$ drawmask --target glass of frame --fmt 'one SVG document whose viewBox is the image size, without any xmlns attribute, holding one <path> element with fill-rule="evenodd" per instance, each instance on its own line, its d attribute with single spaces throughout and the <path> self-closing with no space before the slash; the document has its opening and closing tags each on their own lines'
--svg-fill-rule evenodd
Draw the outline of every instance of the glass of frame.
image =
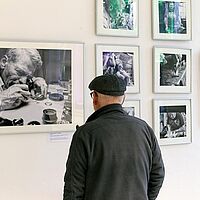
<svg viewBox="0 0 200 200">
<path fill-rule="evenodd" d="M 83 44 L 79 43 L 19 43 L 0 42 L 1 74 L 1 83 L 0 100 L 1 104 L 0 121 L 0 133 L 5 134 L 45 132 L 62 132 L 75 130 L 75 125 L 83 123 L 83 87 Z M 42 87 L 46 91 L 46 95 L 41 96 Z M 13 93 L 10 93 L 12 89 Z"/>
<path fill-rule="evenodd" d="M 138 0 L 97 0 L 96 3 L 96 14 L 97 12 L 96 21 L 96 31 L 97 35 L 119 36 L 136 37 L 138 37 Z"/>
<path fill-rule="evenodd" d="M 192 135 L 192 128 L 191 121 L 192 123 L 191 106 L 191 99 L 183 100 L 184 99 L 180 99 L 178 100 L 154 100 L 153 104 L 154 110 L 154 129 L 160 145 L 167 145 L 178 144 L 191 143 Z"/>
<path fill-rule="evenodd" d="M 154 92 L 157 93 L 191 93 L 191 71 L 192 73 L 191 66 L 191 49 L 172 48 L 168 48 L 154 47 L 154 51 L 153 55 L 154 65 L 153 63 L 154 69 Z"/>
<path fill-rule="evenodd" d="M 192 35 L 191 8 L 191 0 L 152 0 L 153 16 L 153 39 L 172 40 L 190 40 L 192 39 Z"/>
<path fill-rule="evenodd" d="M 119 77 L 124 79 L 126 81 L 127 85 L 127 93 L 139 93 L 139 48 L 138 46 L 110 45 L 101 45 L 97 44 L 96 47 L 96 75 L 109 74 L 115 74 Z"/>
<path fill-rule="evenodd" d="M 123 110 L 126 112 L 127 112 L 128 115 L 133 116 L 140 118 L 141 117 L 140 110 L 140 100 L 125 100 L 125 101 L 122 106 L 123 106 Z"/>
</svg>

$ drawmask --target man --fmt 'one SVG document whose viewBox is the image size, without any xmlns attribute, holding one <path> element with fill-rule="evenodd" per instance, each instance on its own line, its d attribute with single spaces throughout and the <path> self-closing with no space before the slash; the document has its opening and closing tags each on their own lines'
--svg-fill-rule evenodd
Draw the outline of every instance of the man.
<svg viewBox="0 0 200 200">
<path fill-rule="evenodd" d="M 115 69 L 116 75 L 120 78 L 124 79 L 124 82 L 125 80 L 127 86 L 130 85 L 130 78 L 128 73 L 124 70 L 123 63 L 120 59 L 119 56 L 121 55 L 117 55 L 115 59 L 115 64 L 116 62 Z"/>
<path fill-rule="evenodd" d="M 36 49 L 15 48 L 13 49 L 8 49 L 5 55 L 1 58 L 0 65 L 0 110 L 4 110 L 13 109 L 20 106 L 28 101 L 31 96 L 33 99 L 46 98 L 47 90 L 47 85 L 44 79 L 40 77 L 34 77 L 34 72 L 42 67 L 42 62 L 41 57 L 39 53 Z"/>
<path fill-rule="evenodd" d="M 115 70 L 116 63 L 115 60 L 115 55 L 112 51 L 112 53 L 109 52 L 110 53 L 105 52 L 107 53 L 104 53 L 104 57 L 103 72 L 105 74 L 114 74 Z"/>
<path fill-rule="evenodd" d="M 155 136 L 152 129 L 142 120 L 128 115 L 122 108 L 122 104 L 124 100 L 124 93 L 126 89 L 126 83 L 115 75 L 103 75 L 95 78 L 89 85 L 89 89 L 93 91 L 91 93 L 93 100 L 93 105 L 95 112 L 89 117 L 84 125 L 78 128 L 73 137 L 70 149 L 68 160 L 66 166 L 65 182 L 63 199 L 66 200 L 155 200 L 163 183 L 164 175 L 164 167 L 160 150 Z"/>
<path fill-rule="evenodd" d="M 182 27 L 181 22 L 179 11 L 179 2 L 175 3 L 177 2 L 171 1 L 173 2 L 168 2 L 168 3 L 164 17 L 165 27 L 166 34 L 167 33 L 179 33 L 179 29 Z"/>
<path fill-rule="evenodd" d="M 170 85 L 174 84 L 172 80 L 173 80 L 174 77 L 178 77 L 178 69 L 180 66 L 181 56 L 179 56 L 176 54 L 161 54 L 160 57 L 160 84 L 161 86 L 166 85 Z"/>
<path fill-rule="evenodd" d="M 167 120 L 167 124 L 170 125 L 170 130 L 173 131 L 174 131 L 180 128 L 185 124 L 184 121 L 183 115 L 179 112 L 170 112 L 172 113 L 168 113 L 167 116 L 168 117 Z"/>
<path fill-rule="evenodd" d="M 180 112 L 169 112 L 171 113 L 167 113 L 167 129 L 168 127 L 167 137 L 183 137 L 187 136 L 184 134 L 186 134 L 185 129 L 185 124 L 183 114 Z"/>
</svg>

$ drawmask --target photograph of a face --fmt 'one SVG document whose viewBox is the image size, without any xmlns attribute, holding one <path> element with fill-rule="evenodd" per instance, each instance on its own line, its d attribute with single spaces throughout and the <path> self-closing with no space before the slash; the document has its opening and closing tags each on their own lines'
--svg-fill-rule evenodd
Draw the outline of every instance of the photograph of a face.
<svg viewBox="0 0 200 200">
<path fill-rule="evenodd" d="M 190 39 L 191 33 L 191 27 L 190 6 L 190 1 L 188 0 L 173 0 L 175 1 L 167 0 L 154 0 L 155 5 L 153 5 L 154 7 L 154 37 L 158 39 Z"/>
<path fill-rule="evenodd" d="M 75 95 L 76 93 L 74 90 L 77 86 L 76 80 L 74 80 L 73 70 L 76 68 L 75 66 L 73 54 L 82 54 L 82 47 L 76 44 L 72 45 L 63 44 L 60 48 L 55 48 L 53 44 L 49 44 L 47 49 L 47 44 L 43 45 L 32 44 L 26 43 L 17 43 L 16 46 L 7 43 L 8 47 L 1 45 L 0 50 L 0 98 L 1 106 L 0 127 L 13 126 L 25 126 L 33 128 L 37 125 L 47 126 L 50 125 L 57 125 L 57 126 L 66 124 L 72 126 L 74 122 L 74 112 L 76 109 L 75 103 L 72 101 L 82 97 L 82 91 L 77 98 Z M 80 79 L 82 81 L 82 70 L 79 65 Z M 81 60 L 77 63 L 82 64 L 82 58 L 80 57 Z"/>
<path fill-rule="evenodd" d="M 139 82 L 138 51 L 138 47 L 124 46 L 114 46 L 98 45 L 96 46 L 97 66 L 97 75 L 108 74 L 112 74 L 117 76 L 125 81 L 127 86 L 127 92 L 132 90 L 134 92 L 138 92 L 139 90 Z"/>
<path fill-rule="evenodd" d="M 124 111 L 128 114 L 128 115 L 133 116 L 140 118 L 140 101 L 138 100 L 126 100 L 123 104 L 122 106 Z"/>
<path fill-rule="evenodd" d="M 96 5 L 97 13 L 97 34 L 107 35 L 120 36 L 131 36 L 136 37 L 138 34 L 138 0 L 97 0 L 97 7 Z"/>
<path fill-rule="evenodd" d="M 155 100 L 154 103 L 154 111 L 155 119 L 154 123 L 156 130 L 157 136 L 159 140 L 160 144 L 173 144 L 190 143 L 191 141 L 191 115 L 190 104 L 190 100 Z"/>
<path fill-rule="evenodd" d="M 189 49 L 185 49 L 165 48 L 161 48 L 155 47 L 154 50 L 154 91 L 157 93 L 190 93 L 191 91 L 191 50 Z"/>
</svg>

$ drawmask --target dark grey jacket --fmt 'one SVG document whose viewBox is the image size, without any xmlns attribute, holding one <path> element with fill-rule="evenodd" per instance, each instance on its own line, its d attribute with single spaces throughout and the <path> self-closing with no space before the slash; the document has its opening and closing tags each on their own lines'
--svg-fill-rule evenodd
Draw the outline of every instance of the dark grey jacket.
<svg viewBox="0 0 200 200">
<path fill-rule="evenodd" d="M 164 175 L 164 167 L 159 146 L 153 131 L 145 122 L 140 119 L 133 117 L 127 115 L 119 104 L 112 104 L 102 108 L 92 114 L 84 125 L 78 128 L 73 137 L 66 167 L 64 192 L 63 199 L 66 200 L 155 200 L 163 183 Z"/>
</svg>

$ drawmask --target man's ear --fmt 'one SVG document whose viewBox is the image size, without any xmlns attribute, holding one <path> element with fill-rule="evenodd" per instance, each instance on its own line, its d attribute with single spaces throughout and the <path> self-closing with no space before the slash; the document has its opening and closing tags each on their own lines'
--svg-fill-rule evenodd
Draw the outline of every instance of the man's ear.
<svg viewBox="0 0 200 200">
<path fill-rule="evenodd" d="M 96 105 L 99 103 L 98 100 L 98 95 L 95 91 L 93 94 L 93 104 Z"/>
<path fill-rule="evenodd" d="M 7 55 L 5 55 L 1 58 L 0 63 L 0 68 L 2 71 L 5 67 L 8 61 L 8 59 Z"/>
<path fill-rule="evenodd" d="M 94 96 L 93 99 L 93 104 L 96 105 L 97 105 L 98 101 L 97 97 L 98 98 L 99 97 Z"/>
</svg>

